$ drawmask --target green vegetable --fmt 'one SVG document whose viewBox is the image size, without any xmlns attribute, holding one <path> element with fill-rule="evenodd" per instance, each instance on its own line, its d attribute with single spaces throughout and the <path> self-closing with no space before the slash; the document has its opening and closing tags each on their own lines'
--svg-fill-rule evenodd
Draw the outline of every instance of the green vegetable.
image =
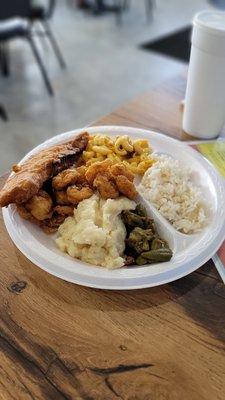
<svg viewBox="0 0 225 400">
<path fill-rule="evenodd" d="M 144 206 L 141 205 L 143 204 L 138 204 L 135 209 L 135 213 L 138 215 L 142 217 L 148 217 L 147 212 L 147 211 Z"/>
<path fill-rule="evenodd" d="M 125 253 L 127 258 L 126 257 L 126 261 L 128 265 L 136 263 L 138 265 L 142 265 L 155 263 L 169 261 L 173 254 L 169 247 L 167 242 L 159 237 L 155 228 L 154 220 L 148 217 L 146 208 L 140 204 L 138 204 L 134 211 L 128 211 L 126 210 L 121 213 L 121 217 L 125 225 L 127 230 L 126 249 Z"/>
<path fill-rule="evenodd" d="M 135 213 L 125 210 L 127 211 L 123 211 L 121 216 L 123 221 L 125 225 L 125 226 L 132 227 L 138 227 L 145 228 L 146 226 L 146 218 L 135 214 Z"/>
<path fill-rule="evenodd" d="M 154 239 L 151 244 L 151 250 L 156 250 L 162 248 L 169 248 L 168 243 L 164 240 L 160 238 L 158 238 L 158 237 Z"/>
<path fill-rule="evenodd" d="M 148 217 L 144 217 L 136 214 L 134 212 L 125 210 L 125 211 L 122 212 L 121 216 L 123 223 L 124 221 L 125 226 L 129 228 L 138 227 L 145 229 L 149 229 L 150 228 L 153 230 L 155 230 L 154 223 L 154 221 Z"/>
<path fill-rule="evenodd" d="M 136 264 L 140 266 L 143 265 L 147 264 L 148 263 L 146 259 L 140 255 L 136 258 Z"/>
<path fill-rule="evenodd" d="M 132 230 L 126 242 L 128 246 L 134 250 L 138 254 L 143 253 L 141 252 L 146 251 L 150 250 L 150 248 L 149 241 L 154 237 L 153 233 L 151 229 L 145 230 L 139 227 L 136 227 L 136 228 Z"/>
<path fill-rule="evenodd" d="M 149 264 L 153 263 L 164 262 L 169 261 L 172 257 L 173 253 L 172 253 L 171 249 L 167 248 L 160 248 L 162 249 L 152 250 L 141 253 L 141 255 L 137 257 L 136 262 L 139 265 Z"/>
</svg>

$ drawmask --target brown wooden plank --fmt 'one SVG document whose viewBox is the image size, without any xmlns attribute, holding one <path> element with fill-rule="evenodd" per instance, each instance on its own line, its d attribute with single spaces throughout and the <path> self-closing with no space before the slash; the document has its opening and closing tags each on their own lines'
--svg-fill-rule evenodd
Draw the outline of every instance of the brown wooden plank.
<svg viewBox="0 0 225 400">
<path fill-rule="evenodd" d="M 2 367 L 0 380 L 6 400 L 13 398 L 12 384 L 19 388 L 17 399 L 29 398 L 28 391 L 32 393 L 33 398 L 48 399 L 60 398 L 97 399 L 146 399 L 147 393 L 154 393 L 156 399 L 164 394 L 164 398 L 203 399 L 222 399 L 222 393 L 225 387 L 224 374 L 225 361 L 223 356 L 225 294 L 221 294 L 221 286 L 215 279 L 195 273 L 174 283 L 157 288 L 139 291 L 118 292 L 102 291 L 85 288 L 65 282 L 49 275 L 32 264 L 6 238 L 7 234 L 1 223 L 0 237 L 5 250 L 1 254 L 0 287 L 1 307 L 0 329 L 1 335 L 0 344 L 3 355 L 1 363 Z M 23 289 L 17 292 L 18 282 L 24 282 Z M 132 397 L 132 393 L 136 393 L 136 397 Z"/>
</svg>

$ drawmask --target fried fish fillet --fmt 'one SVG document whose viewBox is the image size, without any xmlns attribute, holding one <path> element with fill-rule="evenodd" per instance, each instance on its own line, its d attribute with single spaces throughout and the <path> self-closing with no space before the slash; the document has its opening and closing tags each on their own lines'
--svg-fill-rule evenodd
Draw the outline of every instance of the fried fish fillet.
<svg viewBox="0 0 225 400">
<path fill-rule="evenodd" d="M 89 134 L 84 132 L 74 138 L 74 139 L 60 145 L 57 145 L 41 151 L 27 160 L 22 164 L 13 168 L 15 172 L 12 176 L 9 177 L 0 193 L 0 206 L 3 207 L 13 203 L 20 204 L 26 202 L 40 190 L 44 182 L 53 176 L 56 175 L 63 170 L 72 166 L 75 162 L 80 154 L 86 147 L 88 142 Z"/>
</svg>

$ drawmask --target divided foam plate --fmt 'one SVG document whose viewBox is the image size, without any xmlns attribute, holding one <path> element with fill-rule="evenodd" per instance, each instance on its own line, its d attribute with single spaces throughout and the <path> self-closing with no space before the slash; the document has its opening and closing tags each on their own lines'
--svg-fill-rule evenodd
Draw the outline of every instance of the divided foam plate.
<svg viewBox="0 0 225 400">
<path fill-rule="evenodd" d="M 126 267 L 115 270 L 109 270 L 84 263 L 63 253 L 57 248 L 54 240 L 56 235 L 48 236 L 37 227 L 26 221 L 21 219 L 13 206 L 3 209 L 4 221 L 8 232 L 15 244 L 24 255 L 36 265 L 49 273 L 65 280 L 86 286 L 104 289 L 136 289 L 159 285 L 182 277 L 195 270 L 207 261 L 217 250 L 225 238 L 225 214 L 224 203 L 225 191 L 223 181 L 212 166 L 198 153 L 184 144 L 161 134 L 151 131 L 127 127 L 111 126 L 102 126 L 85 129 L 91 134 L 101 133 L 106 135 L 113 136 L 128 134 L 132 139 L 147 138 L 156 152 L 164 153 L 180 160 L 183 165 L 190 167 L 194 171 L 193 178 L 194 182 L 201 186 L 204 195 L 211 207 L 211 214 L 209 223 L 199 234 L 187 235 L 177 232 L 170 223 L 163 218 L 155 208 L 140 195 L 140 199 L 154 219 L 160 235 L 168 241 L 174 253 L 173 258 L 168 262 L 142 266 Z M 55 144 L 61 143 L 85 130 L 80 129 L 56 136 L 33 149 L 22 161 L 41 150 Z"/>
</svg>

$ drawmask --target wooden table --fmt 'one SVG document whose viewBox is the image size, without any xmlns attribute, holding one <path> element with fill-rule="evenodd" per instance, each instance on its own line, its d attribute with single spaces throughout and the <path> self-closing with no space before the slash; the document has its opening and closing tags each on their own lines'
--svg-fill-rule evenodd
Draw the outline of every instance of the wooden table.
<svg viewBox="0 0 225 400">
<path fill-rule="evenodd" d="M 173 283 L 159 287 L 138 291 L 114 292 L 89 289 L 65 282 L 49 275 L 31 263 L 18 251 L 10 240 L 1 220 L 0 225 L 0 255 L 1 259 L 0 278 L 0 335 L 0 400 L 63 400 L 67 399 L 102 400 L 216 400 L 223 399 L 225 388 L 225 367 L 224 348 L 225 326 L 225 291 L 220 279 L 211 261 L 194 273 Z M 111 114 L 101 119 L 97 124 L 119 124 L 158 129 L 178 138 L 186 138 L 181 131 L 179 103 L 183 96 L 185 83 L 183 77 L 177 77 L 154 91 L 122 106 Z"/>
</svg>

